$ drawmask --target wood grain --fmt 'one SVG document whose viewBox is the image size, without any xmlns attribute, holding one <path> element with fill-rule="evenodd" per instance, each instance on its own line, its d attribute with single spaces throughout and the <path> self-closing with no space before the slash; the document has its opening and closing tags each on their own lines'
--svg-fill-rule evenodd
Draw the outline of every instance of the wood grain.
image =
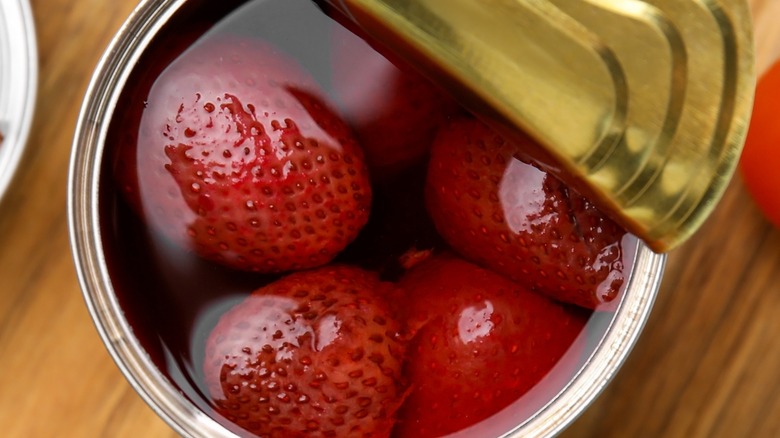
<svg viewBox="0 0 780 438">
<path fill-rule="evenodd" d="M 3 437 L 171 437 L 176 436 L 129 387 L 102 345 L 84 306 L 69 250 L 65 212 L 67 166 L 76 117 L 89 77 L 108 41 L 136 4 L 130 0 L 33 0 L 41 67 L 37 113 L 22 169 L 0 209 L 0 352 L 0 429 Z M 568 437 L 695 437 L 780 436 L 780 273 L 780 231 L 771 227 L 759 214 L 737 177 L 711 219 L 691 241 L 670 255 L 666 276 L 655 309 L 631 357 L 601 397 L 563 436 Z"/>
<path fill-rule="evenodd" d="M 0 363 L 0 431 L 7 437 L 102 437 L 177 436 L 141 400 L 127 383 L 105 350 L 87 313 L 77 281 L 69 248 L 65 210 L 67 167 L 76 118 L 91 73 L 109 40 L 135 5 L 130 1 L 78 0 L 41 0 L 32 2 L 39 48 L 40 74 L 37 106 L 29 145 L 19 174 L 0 208 L 0 234 L 4 243 L 0 252 L 0 347 L 4 357 Z"/>
</svg>

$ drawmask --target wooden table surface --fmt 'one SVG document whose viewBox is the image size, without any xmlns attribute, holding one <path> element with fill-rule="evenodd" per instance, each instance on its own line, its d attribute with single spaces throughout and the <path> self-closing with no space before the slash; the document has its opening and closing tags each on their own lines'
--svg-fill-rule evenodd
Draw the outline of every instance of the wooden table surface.
<svg viewBox="0 0 780 438">
<path fill-rule="evenodd" d="M 66 220 L 66 178 L 71 141 L 79 107 L 91 73 L 102 51 L 136 3 L 131 0 L 32 0 L 40 54 L 40 87 L 32 134 L 22 168 L 0 210 L 0 363 L 0 435 L 7 437 L 165 437 L 176 436 L 131 389 L 101 343 L 84 304 L 70 254 Z M 780 232 L 763 219 L 736 177 L 712 218 L 691 241 L 669 256 L 667 271 L 654 311 L 631 357 L 601 397 L 563 436 L 567 437 L 699 437 L 780 437 Z"/>
</svg>

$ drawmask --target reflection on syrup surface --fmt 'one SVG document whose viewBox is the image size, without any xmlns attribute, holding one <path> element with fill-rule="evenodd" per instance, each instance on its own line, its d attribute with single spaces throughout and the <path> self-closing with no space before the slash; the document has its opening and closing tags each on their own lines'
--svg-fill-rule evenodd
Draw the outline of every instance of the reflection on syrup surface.
<svg viewBox="0 0 780 438">
<path fill-rule="evenodd" d="M 144 98 L 155 79 L 174 58 L 204 35 L 203 39 L 218 38 L 225 34 L 257 36 L 276 45 L 301 63 L 317 83 L 336 101 L 331 67 L 333 32 L 341 27 L 326 16 L 309 0 L 271 0 L 210 2 L 198 0 L 188 2 L 164 28 L 140 61 L 120 99 L 107 139 L 100 191 L 101 223 L 107 264 L 117 296 L 134 333 L 157 366 L 185 396 L 205 412 L 214 414 L 202 369 L 206 339 L 222 314 L 240 302 L 253 291 L 280 278 L 281 274 L 261 274 L 233 270 L 205 260 L 146 226 L 134 204 L 143 204 L 143 192 L 127 197 L 114 176 L 127 171 L 121 163 L 122 150 L 134 149 L 144 109 Z M 445 248 L 425 212 L 423 193 L 425 164 L 412 166 L 393 177 L 374 183 L 370 220 L 356 240 L 340 253 L 336 261 L 378 271 L 384 280 L 397 280 L 404 270 L 398 259 L 411 248 Z M 579 342 L 585 343 L 585 353 L 575 352 L 563 357 L 566 364 L 554 369 L 547 381 L 527 394 L 521 407 L 514 406 L 516 424 L 528 417 L 564 385 L 572 367 L 582 363 L 604 333 L 612 314 L 595 312 L 591 317 Z M 465 345 L 490 335 L 495 325 L 493 302 L 486 300 L 462 310 L 458 316 L 458 334 Z M 512 230 L 523 230 L 536 225 L 513 215 L 511 206 L 519 203 L 530 204 L 542 202 L 538 191 L 527 192 L 521 200 L 510 187 L 517 182 L 509 176 L 499 192 Z M 321 319 L 316 327 L 297 326 L 290 340 L 313 334 L 313 349 L 320 350 L 335 341 L 337 329 L 344 322 L 331 315 Z M 236 128 L 233 134 L 238 142 L 252 136 L 252 118 L 239 117 L 247 107 L 237 96 L 227 96 L 220 104 L 233 108 L 222 122 Z M 628 237 L 623 243 L 623 263 L 630 267 L 636 241 Z M 281 310 L 293 306 L 286 297 L 276 297 L 272 307 Z M 184 126 L 169 136 L 193 139 Z M 522 177 L 525 182 L 542 183 L 538 174 L 528 174 Z M 221 163 L 219 150 L 210 155 Z M 277 349 L 280 355 L 289 350 Z"/>
<path fill-rule="evenodd" d="M 470 306 L 462 310 L 458 316 L 458 335 L 462 344 L 468 344 L 490 335 L 494 325 L 492 321 L 493 315 L 493 302 L 485 300 L 478 306 Z"/>
</svg>

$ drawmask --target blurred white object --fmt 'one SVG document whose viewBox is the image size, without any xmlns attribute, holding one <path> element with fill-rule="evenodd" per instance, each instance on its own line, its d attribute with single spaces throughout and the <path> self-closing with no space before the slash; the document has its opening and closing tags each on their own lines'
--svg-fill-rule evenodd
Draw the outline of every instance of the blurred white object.
<svg viewBox="0 0 780 438">
<path fill-rule="evenodd" d="M 37 49 L 34 25 L 30 5 L 27 0 L 0 0 L 0 134 L 4 138 L 0 144 L 0 202 L 17 170 L 28 137 L 34 109 L 37 89 L 38 71 Z"/>
</svg>

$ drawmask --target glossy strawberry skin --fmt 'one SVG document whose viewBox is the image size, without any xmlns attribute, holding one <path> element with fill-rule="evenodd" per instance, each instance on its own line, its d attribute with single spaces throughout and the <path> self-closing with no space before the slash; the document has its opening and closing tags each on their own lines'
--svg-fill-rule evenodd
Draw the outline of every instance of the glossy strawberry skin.
<svg viewBox="0 0 780 438">
<path fill-rule="evenodd" d="M 427 155 L 438 127 L 450 116 L 460 110 L 454 100 L 442 92 L 423 76 L 391 54 L 383 55 L 361 37 L 342 27 L 334 29 L 334 89 L 340 112 L 353 128 L 366 157 L 366 161 L 375 180 L 383 181 L 424 160 Z M 352 26 L 351 31 L 361 32 Z"/>
<path fill-rule="evenodd" d="M 401 377 L 401 364 L 406 346 L 400 339 L 401 326 L 391 313 L 385 299 L 395 288 L 389 283 L 380 282 L 375 274 L 352 267 L 337 265 L 292 274 L 257 290 L 243 302 L 222 316 L 207 340 L 204 365 L 205 379 L 217 412 L 246 430 L 260 436 L 295 437 L 388 436 L 395 420 L 395 414 L 403 399 L 405 387 Z"/>
<path fill-rule="evenodd" d="M 629 256 L 623 249 L 631 240 L 625 231 L 595 208 L 592 204 L 550 175 L 514 157 L 524 144 L 509 142 L 475 119 L 459 118 L 440 130 L 432 148 L 427 178 L 426 195 L 428 210 L 440 234 L 461 255 L 555 299 L 588 308 L 596 308 L 615 300 L 626 280 L 626 262 Z"/>
<path fill-rule="evenodd" d="M 410 381 L 411 390 L 400 412 L 395 436 L 435 437 L 458 431 L 491 416 L 519 398 L 544 377 L 572 345 L 586 322 L 586 311 L 565 306 L 524 289 L 505 277 L 453 256 L 441 255 L 421 263 L 401 279 L 400 284 L 407 298 L 403 305 L 411 338 L 405 370 Z"/>
<path fill-rule="evenodd" d="M 327 107 L 316 84 L 296 63 L 269 46 L 252 40 L 227 37 L 192 48 L 165 70 L 151 88 L 140 123 L 137 146 L 121 152 L 118 176 L 127 195 L 151 228 L 208 259 L 239 269 L 260 272 L 276 272 L 320 266 L 334 258 L 358 233 L 368 218 L 371 196 L 368 173 L 360 149 L 346 124 Z"/>
</svg>

